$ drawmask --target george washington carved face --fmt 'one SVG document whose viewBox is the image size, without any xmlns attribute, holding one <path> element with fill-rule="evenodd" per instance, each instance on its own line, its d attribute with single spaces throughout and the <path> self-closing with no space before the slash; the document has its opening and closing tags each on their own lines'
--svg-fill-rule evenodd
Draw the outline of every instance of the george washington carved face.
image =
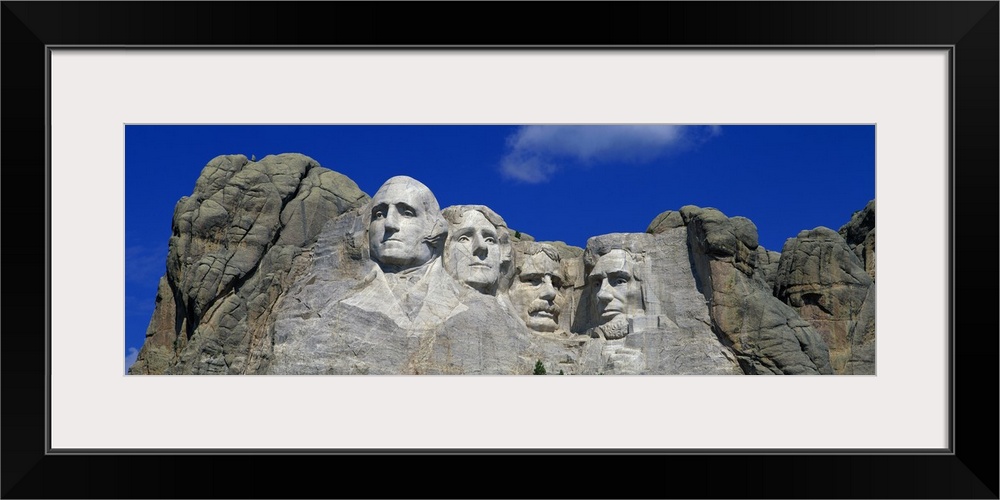
<svg viewBox="0 0 1000 500">
<path fill-rule="evenodd" d="M 418 181 L 409 177 L 399 176 L 390 179 L 382 185 L 370 202 L 370 221 L 368 227 L 370 257 L 384 267 L 393 270 L 401 270 L 422 265 L 436 256 L 435 238 L 440 236 L 443 229 L 443 223 L 440 219 L 438 203 L 429 189 Z"/>
</svg>

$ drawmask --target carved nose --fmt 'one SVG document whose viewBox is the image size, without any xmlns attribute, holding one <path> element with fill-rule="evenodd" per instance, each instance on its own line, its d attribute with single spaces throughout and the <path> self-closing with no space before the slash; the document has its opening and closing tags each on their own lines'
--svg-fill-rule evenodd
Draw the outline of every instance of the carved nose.
<svg viewBox="0 0 1000 500">
<path fill-rule="evenodd" d="M 385 229 L 399 230 L 399 217 L 394 210 L 390 209 L 386 215 L 384 225 Z"/>
<path fill-rule="evenodd" d="M 542 284 L 541 293 L 540 297 L 545 300 L 550 301 L 556 297 L 556 291 L 552 284 L 550 277 L 546 276 Z"/>
<path fill-rule="evenodd" d="M 474 255 L 480 258 L 484 258 L 488 256 L 488 248 L 484 240 L 479 237 L 475 237 L 473 245 L 473 255 Z"/>
<path fill-rule="evenodd" d="M 614 298 L 611 292 L 611 288 L 606 278 L 601 283 L 601 284 L 598 290 L 597 297 L 600 301 L 605 302 L 610 302 Z"/>
</svg>

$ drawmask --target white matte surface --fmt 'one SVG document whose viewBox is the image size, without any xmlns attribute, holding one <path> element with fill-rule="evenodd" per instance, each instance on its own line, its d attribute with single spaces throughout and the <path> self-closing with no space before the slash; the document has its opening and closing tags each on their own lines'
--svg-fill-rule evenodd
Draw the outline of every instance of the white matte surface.
<svg viewBox="0 0 1000 500">
<path fill-rule="evenodd" d="M 52 57 L 52 446 L 58 448 L 941 448 L 947 447 L 947 56 L 945 51 L 717 51 L 565 52 L 107 51 L 55 50 Z M 291 377 L 122 376 L 124 281 L 124 123 L 465 123 L 516 124 L 573 122 L 711 124 L 877 124 L 878 272 L 877 377 Z M 588 414 L 608 405 L 620 405 L 628 414 L 627 425 L 603 430 Z M 249 68 L 280 66 L 283 72 L 259 72 L 235 85 L 211 85 L 205 75 L 240 75 Z M 578 417 L 564 423 L 538 421 L 539 409 L 578 408 Z"/>
</svg>

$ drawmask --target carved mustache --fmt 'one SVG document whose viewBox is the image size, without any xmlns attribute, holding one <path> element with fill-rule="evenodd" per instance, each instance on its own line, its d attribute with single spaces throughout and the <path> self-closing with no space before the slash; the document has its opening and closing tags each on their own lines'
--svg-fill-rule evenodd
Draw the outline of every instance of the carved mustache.
<svg viewBox="0 0 1000 500">
<path fill-rule="evenodd" d="M 560 308 L 553 304 L 543 302 L 534 304 L 529 308 L 529 315 L 533 315 L 539 312 L 544 312 L 550 314 L 554 316 L 560 314 Z"/>
</svg>

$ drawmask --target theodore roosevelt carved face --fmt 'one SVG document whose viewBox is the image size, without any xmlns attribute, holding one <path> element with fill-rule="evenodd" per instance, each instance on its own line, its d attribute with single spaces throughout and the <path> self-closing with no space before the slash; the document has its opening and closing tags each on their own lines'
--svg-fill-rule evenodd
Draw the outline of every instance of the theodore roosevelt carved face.
<svg viewBox="0 0 1000 500">
<path fill-rule="evenodd" d="M 557 330 L 560 315 L 564 302 L 560 290 L 564 278 L 559 255 L 551 245 L 532 243 L 526 245 L 523 253 L 518 255 L 518 262 L 515 278 L 508 292 L 511 303 L 528 328 L 541 332 L 551 332 Z"/>
<path fill-rule="evenodd" d="M 447 271 L 459 281 L 483 293 L 492 295 L 496 293 L 501 278 L 509 267 L 511 250 L 507 228 L 502 218 L 486 206 L 476 206 L 460 205 L 446 208 L 442 214 L 449 224 L 448 236 L 444 252 L 444 264 Z"/>
<path fill-rule="evenodd" d="M 395 272 L 423 265 L 440 253 L 439 240 L 444 236 L 445 225 L 440 215 L 438 202 L 429 189 L 419 181 L 405 176 L 397 176 L 386 181 L 375 194 L 370 202 L 368 231 L 370 256 L 388 272 Z"/>
</svg>

